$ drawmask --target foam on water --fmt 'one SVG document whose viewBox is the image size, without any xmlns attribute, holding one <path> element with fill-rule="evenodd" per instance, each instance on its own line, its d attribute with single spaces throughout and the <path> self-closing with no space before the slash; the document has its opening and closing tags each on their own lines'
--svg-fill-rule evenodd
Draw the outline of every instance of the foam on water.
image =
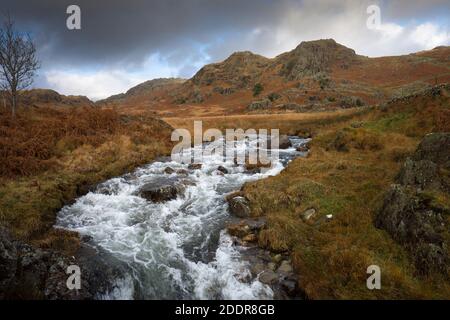
<svg viewBox="0 0 450 320">
<path fill-rule="evenodd" d="M 257 280 L 251 278 L 249 267 L 241 258 L 241 251 L 246 249 L 233 245 L 233 240 L 224 230 L 229 214 L 225 197 L 227 193 L 240 188 L 245 182 L 278 174 L 290 159 L 300 154 L 294 148 L 280 151 L 280 160 L 270 169 L 263 173 L 253 174 L 245 173 L 243 166 L 236 166 L 232 160 L 224 160 L 221 156 L 215 155 L 204 157 L 201 170 L 190 170 L 188 175 L 182 178 L 190 180 L 194 184 L 188 186 L 184 195 L 174 200 L 163 203 L 152 203 L 138 196 L 137 192 L 144 185 L 164 176 L 164 168 L 170 167 L 176 170 L 187 169 L 187 165 L 171 162 L 156 162 L 140 168 L 131 174 L 109 180 L 98 186 L 96 190 L 78 199 L 73 205 L 64 207 L 58 214 L 57 226 L 76 231 L 83 235 L 91 235 L 93 244 L 102 248 L 127 264 L 130 272 L 122 279 L 117 279 L 116 290 L 98 298 L 103 299 L 270 299 L 273 295 L 271 289 Z M 219 175 L 216 169 L 220 164 L 230 172 L 225 175 Z M 292 138 L 292 142 L 297 145 L 307 141 Z M 238 142 L 236 149 L 243 148 Z M 178 177 L 176 172 L 169 177 Z"/>
</svg>

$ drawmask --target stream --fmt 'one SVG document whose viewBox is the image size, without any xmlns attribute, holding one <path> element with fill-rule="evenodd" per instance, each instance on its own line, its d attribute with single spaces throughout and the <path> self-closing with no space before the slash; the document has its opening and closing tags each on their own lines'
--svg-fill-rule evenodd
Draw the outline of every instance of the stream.
<svg viewBox="0 0 450 320">
<path fill-rule="evenodd" d="M 251 276 L 248 262 L 242 258 L 247 248 L 235 244 L 233 239 L 226 231 L 226 224 L 231 219 L 225 198 L 227 194 L 240 189 L 244 183 L 279 174 L 291 160 L 306 153 L 295 151 L 297 147 L 310 141 L 296 137 L 288 137 L 292 145 L 289 149 L 279 150 L 279 159 L 267 172 L 259 173 L 246 171 L 244 165 L 236 165 L 232 159 L 228 159 L 215 155 L 204 157 L 201 169 L 188 169 L 188 165 L 172 162 L 169 158 L 151 163 L 123 176 L 111 179 L 99 185 L 92 191 L 76 200 L 74 204 L 66 206 L 58 213 L 56 227 L 72 230 L 89 239 L 89 244 L 106 252 L 125 265 L 127 271 L 121 279 L 117 279 L 114 290 L 104 295 L 98 296 L 99 299 L 272 299 L 274 294 L 270 287 Z M 183 179 L 188 182 L 184 193 L 175 199 L 161 203 L 154 203 L 139 196 L 138 192 L 145 185 L 162 179 Z M 234 148 L 243 148 L 248 141 L 234 143 Z M 224 174 L 216 169 L 221 165 L 229 172 Z M 169 174 L 164 170 L 169 167 L 175 171 Z"/>
</svg>

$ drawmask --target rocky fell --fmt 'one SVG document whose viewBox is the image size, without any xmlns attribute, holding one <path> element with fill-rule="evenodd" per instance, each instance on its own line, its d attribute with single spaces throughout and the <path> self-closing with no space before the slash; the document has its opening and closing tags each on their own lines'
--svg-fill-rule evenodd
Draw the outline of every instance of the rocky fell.
<svg viewBox="0 0 450 320">
<path fill-rule="evenodd" d="M 62 95 L 57 92 L 53 90 L 47 89 L 33 89 L 31 90 L 23 91 L 20 96 L 20 103 L 27 106 L 42 107 L 40 106 L 63 107 L 79 107 L 94 106 L 94 102 L 85 96 L 68 96 Z"/>
<path fill-rule="evenodd" d="M 317 111 L 339 109 L 386 102 L 393 98 L 412 94 L 418 90 L 450 81 L 450 47 L 439 47 L 432 50 L 403 56 L 372 58 L 357 55 L 354 50 L 337 43 L 331 39 L 303 42 L 294 49 L 271 59 L 247 51 L 234 53 L 224 61 L 207 65 L 202 68 L 189 80 L 173 79 L 160 79 L 149 81 L 129 90 L 126 94 L 117 95 L 102 101 L 103 104 L 119 106 L 130 112 L 150 109 L 164 116 L 181 116 L 201 114 L 208 108 L 208 115 L 214 115 L 252 113 L 275 113 Z"/>
</svg>

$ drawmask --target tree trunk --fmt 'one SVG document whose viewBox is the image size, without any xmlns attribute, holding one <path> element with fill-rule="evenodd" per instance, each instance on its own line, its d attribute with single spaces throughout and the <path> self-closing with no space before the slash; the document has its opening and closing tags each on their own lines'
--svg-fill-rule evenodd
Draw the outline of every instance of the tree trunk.
<svg viewBox="0 0 450 320">
<path fill-rule="evenodd" d="M 12 102 L 12 117 L 14 118 L 16 114 L 16 106 L 17 98 L 17 94 L 16 92 L 12 92 L 11 94 Z"/>
</svg>

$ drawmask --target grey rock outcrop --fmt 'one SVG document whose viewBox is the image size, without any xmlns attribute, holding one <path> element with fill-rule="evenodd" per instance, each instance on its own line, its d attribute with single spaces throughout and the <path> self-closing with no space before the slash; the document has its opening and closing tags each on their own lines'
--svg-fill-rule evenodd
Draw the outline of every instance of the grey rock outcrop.
<svg viewBox="0 0 450 320">
<path fill-rule="evenodd" d="M 265 110 L 271 107 L 271 101 L 268 99 L 264 99 L 259 101 L 254 101 L 246 108 L 250 111 L 261 110 Z"/>
<path fill-rule="evenodd" d="M 394 239 L 405 247 L 412 257 L 418 274 L 425 275 L 436 272 L 449 276 L 448 239 L 449 227 L 448 222 L 449 208 L 439 201 L 439 197 L 449 197 L 450 147 L 450 133 L 435 133 L 426 136 L 420 144 L 414 155 L 406 161 L 397 178 L 396 183 L 388 190 L 382 207 L 375 219 L 375 225 L 379 228 L 386 230 Z"/>
<path fill-rule="evenodd" d="M 93 248 L 83 245 L 74 257 L 69 257 L 55 251 L 36 248 L 13 238 L 5 228 L 0 227 L 0 300 L 7 299 L 32 300 L 40 299 L 51 300 L 83 300 L 97 299 L 99 295 L 106 294 L 114 289 L 115 280 L 123 276 L 123 270 L 118 261 L 111 263 L 105 260 L 107 255 L 103 255 Z M 81 288 L 72 290 L 67 287 L 67 280 L 70 275 L 66 273 L 70 265 L 78 265 L 81 272 Z"/>
</svg>

